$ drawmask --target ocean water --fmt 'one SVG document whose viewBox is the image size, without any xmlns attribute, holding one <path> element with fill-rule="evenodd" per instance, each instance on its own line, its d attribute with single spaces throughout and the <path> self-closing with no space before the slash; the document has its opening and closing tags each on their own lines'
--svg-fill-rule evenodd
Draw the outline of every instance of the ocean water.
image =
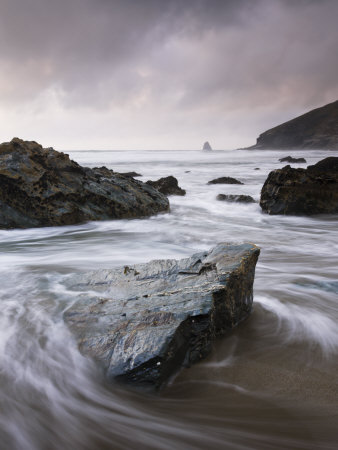
<svg viewBox="0 0 338 450">
<path fill-rule="evenodd" d="M 148 449 L 336 449 L 338 440 L 338 257 L 338 216 L 291 217 L 271 216 L 262 213 L 258 203 L 245 205 L 215 201 L 217 194 L 248 194 L 258 200 L 263 183 L 270 171 L 284 165 L 277 160 L 290 152 L 242 151 L 70 151 L 71 159 L 90 167 L 105 166 L 119 172 L 134 170 L 142 174 L 141 181 L 173 174 L 188 194 L 184 197 L 170 197 L 171 213 L 142 219 L 94 222 L 73 226 L 17 230 L 0 230 L 0 406 L 0 448 L 13 450 Z M 155 396 L 106 382 L 94 362 L 80 355 L 75 342 L 61 318 L 74 299 L 64 286 L 64 281 L 71 273 L 149 261 L 158 258 L 181 258 L 223 242 L 253 242 L 261 247 L 254 287 L 254 309 L 251 317 L 229 336 L 217 341 L 209 357 L 191 368 L 182 370 L 168 387 Z M 298 164 L 293 167 L 306 167 L 334 153 L 321 151 L 306 151 L 295 154 L 307 158 L 307 164 Z M 207 185 L 207 181 L 220 176 L 230 176 L 241 180 L 245 185 Z"/>
</svg>

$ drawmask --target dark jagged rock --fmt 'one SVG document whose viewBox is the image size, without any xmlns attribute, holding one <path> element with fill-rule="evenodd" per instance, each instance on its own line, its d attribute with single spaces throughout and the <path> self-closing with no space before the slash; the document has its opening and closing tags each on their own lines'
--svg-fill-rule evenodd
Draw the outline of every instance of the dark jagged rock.
<svg viewBox="0 0 338 450">
<path fill-rule="evenodd" d="M 338 100 L 334 102 L 313 110 L 309 112 L 264 132 L 257 139 L 256 145 L 248 148 L 253 149 L 321 149 L 338 150 Z"/>
<path fill-rule="evenodd" d="M 167 176 L 169 177 L 160 178 L 159 180 L 155 181 L 153 181 L 149 180 L 145 183 L 153 187 L 163 194 L 166 195 L 178 195 L 182 196 L 186 195 L 186 191 L 179 187 L 178 185 L 178 181 L 175 177 L 171 176 Z"/>
<path fill-rule="evenodd" d="M 81 353 L 95 359 L 103 369 L 109 380 L 116 379 L 157 389 L 183 366 L 188 366 L 204 357 L 210 352 L 212 343 L 215 338 L 226 333 L 249 316 L 252 307 L 255 266 L 259 255 L 259 249 L 253 244 L 234 245 L 222 243 L 208 252 L 202 252 L 181 260 L 158 260 L 138 265 L 74 275 L 72 279 L 67 279 L 67 287 L 73 291 L 79 291 L 79 298 L 64 314 L 64 319 L 76 337 Z"/>
<path fill-rule="evenodd" d="M 208 182 L 207 184 L 238 184 L 242 185 L 243 183 L 236 179 L 231 177 L 219 177 L 221 178 L 214 179 Z"/>
<path fill-rule="evenodd" d="M 313 173 L 318 173 L 322 172 L 326 173 L 326 172 L 330 173 L 337 174 L 338 170 L 338 157 L 328 157 L 313 165 L 307 166 L 307 170 Z"/>
<path fill-rule="evenodd" d="M 217 200 L 222 201 L 232 202 L 247 203 L 255 203 L 255 201 L 251 196 L 247 195 L 234 195 L 218 194 L 216 198 Z"/>
<path fill-rule="evenodd" d="M 69 155 L 55 151 L 51 148 L 45 149 L 35 141 L 23 141 L 15 137 L 11 142 L 0 144 L 0 228 L 20 228 L 75 224 L 90 220 L 129 218 L 151 215 L 163 211 L 168 211 L 169 206 L 168 199 L 150 186 L 135 180 L 120 175 L 104 167 L 93 169 L 86 168 L 69 159 Z"/>
<path fill-rule="evenodd" d="M 212 150 L 212 148 L 208 141 L 206 141 L 203 146 L 203 150 L 210 151 Z"/>
<path fill-rule="evenodd" d="M 261 193 L 260 205 L 264 212 L 271 214 L 304 215 L 323 214 L 331 214 L 338 213 L 338 157 L 329 157 L 306 169 L 296 168 L 292 168 L 288 165 L 281 169 L 270 172 L 267 179 L 264 184 Z"/>
<path fill-rule="evenodd" d="M 136 172 L 132 171 L 133 172 L 118 173 L 123 176 L 130 177 L 135 178 L 133 177 L 138 177 L 142 176 L 142 175 Z"/>
<path fill-rule="evenodd" d="M 94 167 L 93 170 L 97 173 L 98 173 L 107 178 L 110 178 L 114 176 L 115 175 L 120 175 L 126 177 L 132 177 L 130 178 L 138 177 L 142 176 L 142 175 L 134 171 L 128 172 L 115 172 L 111 169 L 109 169 L 104 166 L 100 167 Z"/>
<path fill-rule="evenodd" d="M 97 174 L 102 176 L 102 177 L 110 179 L 111 178 L 117 174 L 111 169 L 106 168 L 108 167 L 102 166 L 100 167 L 94 167 L 92 170 Z"/>
<path fill-rule="evenodd" d="M 279 162 L 298 163 L 306 163 L 306 160 L 303 158 L 294 158 L 290 156 L 289 156 L 279 159 Z"/>
</svg>

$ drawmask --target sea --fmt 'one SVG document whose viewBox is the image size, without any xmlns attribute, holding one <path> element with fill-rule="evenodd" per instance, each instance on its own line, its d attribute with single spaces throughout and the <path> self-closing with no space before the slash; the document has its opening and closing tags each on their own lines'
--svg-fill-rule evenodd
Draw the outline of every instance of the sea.
<svg viewBox="0 0 338 450">
<path fill-rule="evenodd" d="M 285 166 L 278 159 L 289 155 L 289 151 L 230 150 L 226 151 L 66 151 L 74 160 L 87 167 L 105 166 L 118 172 L 137 171 L 142 181 L 174 175 L 187 195 L 170 197 L 170 213 L 139 219 L 92 222 L 71 226 L 24 229 L 0 230 L 0 448 L 14 450 L 131 450 L 289 449 L 338 449 L 338 215 L 298 216 L 271 216 L 262 212 L 259 202 L 261 188 L 270 171 Z M 169 258 L 179 259 L 213 247 L 220 242 L 253 242 L 262 249 L 256 269 L 252 315 L 228 336 L 217 340 L 209 356 L 194 366 L 181 370 L 164 390 L 152 394 L 118 384 L 109 384 L 95 363 L 79 353 L 76 342 L 64 322 L 63 315 L 75 300 L 76 293 L 67 291 L 65 280 L 74 273 Z M 338 156 L 331 151 L 293 151 L 293 156 L 306 158 L 308 164 L 293 164 L 293 167 L 305 167 L 329 156 Z M 228 203 L 215 200 L 218 193 L 251 195 L 257 202 L 252 204 Z M 207 185 L 208 181 L 221 176 L 230 176 L 242 181 L 244 185 Z"/>
</svg>

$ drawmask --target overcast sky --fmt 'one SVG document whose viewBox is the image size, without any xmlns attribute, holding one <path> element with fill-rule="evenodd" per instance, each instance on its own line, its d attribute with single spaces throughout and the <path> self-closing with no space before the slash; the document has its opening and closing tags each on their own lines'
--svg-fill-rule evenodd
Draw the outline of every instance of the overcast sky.
<svg viewBox="0 0 338 450">
<path fill-rule="evenodd" d="M 16 136 L 59 149 L 199 149 L 207 139 L 215 149 L 235 148 L 254 144 L 259 133 L 310 109 L 338 99 L 338 0 L 4 0 L 0 1 L 0 143 Z"/>
</svg>

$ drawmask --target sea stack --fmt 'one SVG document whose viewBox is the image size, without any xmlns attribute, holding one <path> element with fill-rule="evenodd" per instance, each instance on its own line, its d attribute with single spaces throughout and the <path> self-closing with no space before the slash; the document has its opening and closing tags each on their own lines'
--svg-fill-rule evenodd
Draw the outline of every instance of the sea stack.
<svg viewBox="0 0 338 450">
<path fill-rule="evenodd" d="M 212 148 L 209 142 L 207 141 L 206 141 L 203 146 L 203 150 L 206 151 L 212 151 Z"/>
</svg>

